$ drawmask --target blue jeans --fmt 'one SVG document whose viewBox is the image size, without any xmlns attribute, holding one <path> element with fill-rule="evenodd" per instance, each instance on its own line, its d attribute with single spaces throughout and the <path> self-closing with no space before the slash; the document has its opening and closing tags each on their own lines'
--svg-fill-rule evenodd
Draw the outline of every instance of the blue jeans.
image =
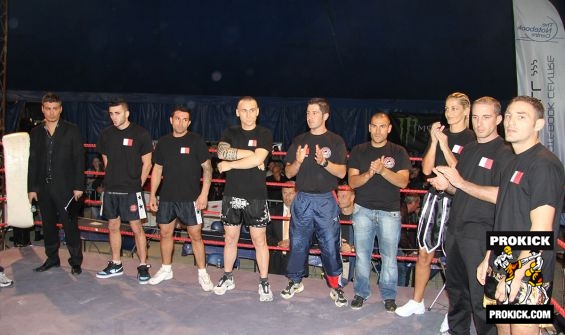
<svg viewBox="0 0 565 335">
<path fill-rule="evenodd" d="M 339 208 L 332 194 L 333 193 L 315 194 L 311 194 L 302 192 L 298 192 L 291 206 L 291 216 L 289 232 L 290 234 L 290 249 L 289 258 L 287 266 L 287 277 L 294 282 L 300 282 L 305 274 L 304 269 L 304 265 L 307 260 L 314 232 L 316 235 L 321 253 L 320 255 L 324 271 L 328 276 L 340 276 L 342 272 L 342 262 L 340 252 L 340 235 Z"/>
<path fill-rule="evenodd" d="M 355 204 L 355 208 L 352 216 L 354 232 L 356 257 L 354 288 L 355 294 L 367 299 L 370 295 L 371 256 L 373 252 L 375 236 L 378 238 L 379 252 L 381 256 L 381 271 L 379 279 L 379 284 L 381 295 L 383 300 L 396 299 L 398 277 L 397 260 L 396 259 L 401 228 L 401 217 L 399 211 L 390 212 L 378 210 L 371 210 Z"/>
<path fill-rule="evenodd" d="M 405 287 L 409 286 L 413 268 L 414 268 L 413 264 L 407 261 L 399 261 L 397 262 L 398 274 L 398 286 L 402 286 Z M 404 252 L 399 250 L 398 252 L 398 256 L 406 256 L 408 255 Z"/>
</svg>

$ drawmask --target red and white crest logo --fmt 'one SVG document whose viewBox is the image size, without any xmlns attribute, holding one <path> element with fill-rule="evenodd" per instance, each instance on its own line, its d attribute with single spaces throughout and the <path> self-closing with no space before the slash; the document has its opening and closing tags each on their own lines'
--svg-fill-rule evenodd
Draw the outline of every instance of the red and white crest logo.
<svg viewBox="0 0 565 335">
<path fill-rule="evenodd" d="M 129 211 L 133 213 L 137 211 L 137 205 L 133 204 L 131 204 L 129 209 L 131 210 Z"/>
<path fill-rule="evenodd" d="M 384 166 L 389 169 L 392 169 L 395 165 L 395 159 L 392 157 L 385 157 L 384 160 Z"/>
</svg>

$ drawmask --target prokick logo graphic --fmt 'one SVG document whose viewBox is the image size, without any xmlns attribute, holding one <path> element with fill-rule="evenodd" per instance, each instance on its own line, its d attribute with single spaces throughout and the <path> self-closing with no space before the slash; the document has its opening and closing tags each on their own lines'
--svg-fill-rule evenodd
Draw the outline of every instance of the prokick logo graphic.
<svg viewBox="0 0 565 335">
<path fill-rule="evenodd" d="M 524 40 L 538 42 L 555 42 L 554 39 L 556 39 L 558 32 L 558 26 L 555 20 L 550 17 L 546 17 L 547 21 L 530 24 L 521 24 L 516 27 L 516 35 L 517 40 Z"/>
</svg>

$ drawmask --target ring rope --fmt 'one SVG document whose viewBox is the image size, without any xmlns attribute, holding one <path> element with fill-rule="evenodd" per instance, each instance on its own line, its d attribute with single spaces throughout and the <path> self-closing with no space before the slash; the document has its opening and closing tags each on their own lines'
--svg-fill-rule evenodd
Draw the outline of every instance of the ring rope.
<svg viewBox="0 0 565 335">
<path fill-rule="evenodd" d="M 79 230 L 89 232 L 105 234 L 109 234 L 108 228 L 99 228 L 79 226 Z M 565 317 L 565 310 L 552 296 L 551 302 L 554 306 L 556 311 L 563 317 Z M 266 186 L 291 187 L 295 185 L 291 183 L 271 182 L 266 182 Z M 203 238 L 204 245 L 225 246 L 225 241 L 204 240 Z M 415 262 L 418 260 L 418 256 L 396 256 L 397 260 Z M 400 193 L 407 193 L 426 194 L 427 190 L 405 189 L 400 189 Z M 104 176 L 106 172 L 88 171 L 83 171 L 86 176 Z M 173 241 L 191 243 L 190 237 L 184 237 L 174 236 Z M 159 241 L 161 236 L 157 234 L 145 233 L 146 238 Z M 83 203 L 93 205 L 101 205 L 103 202 L 86 199 Z M 276 246 L 268 246 L 269 250 L 289 251 L 289 248 L 285 248 Z M 237 247 L 246 248 L 254 248 L 253 244 L 243 243 L 237 243 Z M 402 228 L 412 229 L 416 229 L 418 225 L 412 224 L 402 224 Z M 135 236 L 134 232 L 120 230 L 120 234 L 124 236 Z M 340 252 L 341 256 L 352 257 L 357 256 L 354 252 Z M 319 255 L 322 252 L 318 249 L 310 249 L 309 254 Z M 272 152 L 272 156 L 285 156 L 286 152 L 279 151 L 277 152 Z M 84 148 L 92 149 L 96 149 L 96 144 L 84 144 Z M 203 210 L 203 214 L 219 215 L 219 212 Z M 289 217 L 277 216 L 273 216 L 270 218 L 281 220 L 289 220 Z M 565 249 L 565 242 L 557 238 L 557 243 L 561 248 Z M 212 183 L 226 183 L 225 179 L 212 179 Z M 375 253 L 370 256 L 374 259 L 380 259 L 382 255 Z M 408 157 L 412 161 L 422 161 L 421 157 Z M 436 264 L 442 262 L 437 258 L 432 258 L 432 264 Z M 6 229 L 8 224 L 0 222 L 0 229 Z M 340 220 L 340 224 L 353 224 L 348 220 Z M 0 203 L 7 201 L 7 197 L 0 197 Z M 34 224 L 39 226 L 43 223 L 35 220 Z M 216 149 L 210 148 L 208 152 L 215 153 Z M 339 186 L 339 189 L 349 189 L 345 186 Z M 0 173 L 5 172 L 4 168 L 0 168 Z M 57 224 L 57 228 L 62 228 L 62 224 Z M 144 230 L 149 227 L 143 227 Z"/>
</svg>

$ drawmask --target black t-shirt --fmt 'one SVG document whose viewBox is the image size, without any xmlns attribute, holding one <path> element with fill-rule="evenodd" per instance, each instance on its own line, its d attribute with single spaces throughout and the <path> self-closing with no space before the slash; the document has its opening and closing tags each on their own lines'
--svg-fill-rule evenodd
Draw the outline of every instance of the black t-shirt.
<svg viewBox="0 0 565 335">
<path fill-rule="evenodd" d="M 449 147 L 457 160 L 463 151 L 464 148 L 467 144 L 476 140 L 476 137 L 473 131 L 469 129 L 465 129 L 458 133 L 451 133 L 448 128 L 445 128 L 443 132 L 447 137 Z M 443 153 L 439 147 L 439 142 L 436 149 L 436 154 L 434 166 L 446 166 L 447 162 Z M 432 141 L 430 137 L 426 151 L 427 152 L 431 146 Z"/>
<path fill-rule="evenodd" d="M 323 135 L 314 135 L 309 132 L 304 133 L 295 137 L 287 152 L 285 159 L 285 164 L 290 164 L 294 162 L 296 158 L 296 151 L 299 145 L 303 147 L 307 144 L 308 148 L 305 159 L 301 165 L 296 178 L 296 190 L 302 192 L 319 194 L 329 192 L 336 189 L 338 185 L 338 178 L 330 173 L 324 168 L 316 163 L 315 157 L 316 145 L 318 145 L 324 153 L 325 158 L 332 163 L 346 165 L 346 155 L 347 155 L 345 143 L 340 136 L 330 131 L 326 131 Z"/>
<path fill-rule="evenodd" d="M 483 143 L 473 142 L 466 145 L 465 150 L 461 155 L 457 165 L 457 169 L 463 178 L 475 184 L 485 186 L 499 186 L 501 175 L 509 161 L 513 159 L 514 155 L 511 146 L 505 143 L 502 138 L 498 137 L 487 143 Z M 451 206 L 448 228 L 449 232 L 457 236 L 463 236 L 467 238 L 479 239 L 483 240 L 485 237 L 485 231 L 491 231 L 494 224 L 494 219 L 495 205 L 475 198 L 462 191 L 458 190 L 455 194 Z"/>
<path fill-rule="evenodd" d="M 107 156 L 107 165 L 105 171 L 104 183 L 106 192 L 119 192 L 130 193 L 142 191 L 141 178 L 142 162 L 141 157 L 151 152 L 153 149 L 151 138 L 147 130 L 136 124 L 132 123 L 125 129 L 121 130 L 113 126 L 108 127 L 102 131 L 97 146 L 97 150 L 102 154 Z"/>
<path fill-rule="evenodd" d="M 201 164 L 210 158 L 206 144 L 200 135 L 190 132 L 181 137 L 175 137 L 171 134 L 166 135 L 161 138 L 157 144 L 153 156 L 153 162 L 159 165 L 163 166 L 163 179 L 161 183 L 159 194 L 162 201 L 195 201 L 200 193 Z"/>
<path fill-rule="evenodd" d="M 408 154 L 402 146 L 401 146 L 388 141 L 383 147 L 377 148 L 372 146 L 370 142 L 365 142 L 354 147 L 351 151 L 347 167 L 357 169 L 360 173 L 364 173 L 369 170 L 371 162 L 385 155 L 385 167 L 394 172 L 402 170 L 409 170 L 411 166 Z M 356 189 L 356 193 L 355 202 L 361 206 L 372 210 L 395 211 L 400 211 L 400 188 L 392 184 L 380 175 L 376 174 L 364 184 Z"/>
<path fill-rule="evenodd" d="M 503 173 L 497 199 L 494 231 L 529 231 L 531 227 L 530 212 L 543 205 L 549 205 L 556 209 L 552 228 L 555 233 L 559 228 L 559 210 L 562 206 L 564 196 L 565 176 L 563 165 L 555 155 L 539 143 L 514 158 L 507 166 Z M 555 262 L 554 250 L 543 250 L 542 255 L 543 260 L 542 273 L 545 282 L 553 281 Z M 491 251 L 490 265 L 495 269 L 494 260 L 501 252 Z M 513 249 L 513 255 L 518 255 L 519 251 Z M 503 268 L 496 271 L 504 272 Z M 554 233 L 554 243 L 556 238 Z"/>
<path fill-rule="evenodd" d="M 224 192 L 224 196 L 231 196 L 243 198 L 249 200 L 255 199 L 256 200 L 267 199 L 267 190 L 265 180 L 266 172 L 256 167 L 248 169 L 233 169 L 226 172 L 226 184 Z M 252 130 L 244 130 L 238 125 L 227 128 L 223 133 L 220 142 L 225 142 L 231 145 L 232 148 L 255 151 L 259 147 L 271 152 L 272 146 L 272 132 L 268 129 L 259 125 Z M 266 159 L 264 163 L 266 167 Z"/>
</svg>

